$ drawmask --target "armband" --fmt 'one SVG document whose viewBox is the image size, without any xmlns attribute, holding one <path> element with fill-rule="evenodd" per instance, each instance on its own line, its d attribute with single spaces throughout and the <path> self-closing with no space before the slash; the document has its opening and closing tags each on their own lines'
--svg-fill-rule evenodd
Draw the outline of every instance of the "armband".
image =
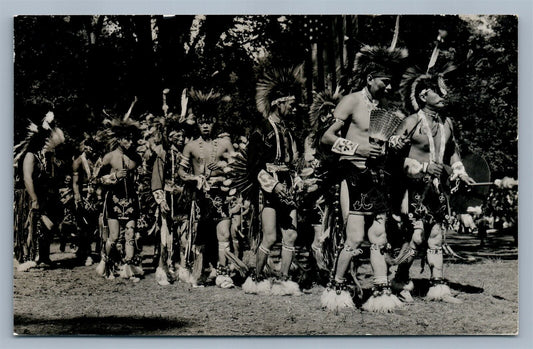
<svg viewBox="0 0 533 349">
<path fill-rule="evenodd" d="M 423 174 L 427 172 L 427 170 L 429 163 L 426 162 L 422 163 L 418 161 L 415 159 L 410 158 L 406 158 L 404 161 L 404 170 L 407 176 L 411 178 L 418 178 L 422 177 Z"/>
<path fill-rule="evenodd" d="M 112 174 L 102 176 L 101 179 L 101 183 L 105 185 L 107 185 L 116 184 L 118 180 L 116 176 L 116 173 L 112 173 Z"/>
<path fill-rule="evenodd" d="M 261 170 L 258 175 L 257 178 L 261 187 L 265 192 L 270 193 L 271 193 L 278 182 L 278 181 L 274 179 L 274 177 L 264 170 Z"/>
<path fill-rule="evenodd" d="M 154 190 L 153 195 L 155 200 L 158 205 L 161 205 L 165 200 L 165 195 L 163 190 L 161 189 L 159 189 L 155 191 Z"/>
<path fill-rule="evenodd" d="M 180 160 L 179 165 L 185 169 L 188 169 L 190 165 L 190 158 L 185 156 L 182 154 L 180 154 Z"/>
<path fill-rule="evenodd" d="M 332 147 L 332 152 L 343 155 L 354 155 L 359 145 L 349 140 L 342 138 L 339 137 L 335 142 Z"/>
</svg>

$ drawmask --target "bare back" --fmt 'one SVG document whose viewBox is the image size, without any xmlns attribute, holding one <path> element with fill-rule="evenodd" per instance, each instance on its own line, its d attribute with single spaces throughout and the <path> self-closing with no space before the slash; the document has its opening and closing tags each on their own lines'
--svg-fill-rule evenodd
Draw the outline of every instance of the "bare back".
<svg viewBox="0 0 533 349">
<path fill-rule="evenodd" d="M 124 154 L 118 149 L 117 149 L 105 155 L 103 161 L 102 165 L 111 165 L 111 173 L 113 173 L 123 169 L 130 170 L 137 168 L 137 163 L 133 160 L 129 158 L 126 154 Z"/>
</svg>

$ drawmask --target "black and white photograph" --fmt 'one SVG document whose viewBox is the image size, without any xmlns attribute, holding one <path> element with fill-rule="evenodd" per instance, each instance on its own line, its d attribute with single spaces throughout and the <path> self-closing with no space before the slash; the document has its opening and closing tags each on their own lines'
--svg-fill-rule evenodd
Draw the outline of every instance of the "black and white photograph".
<svg viewBox="0 0 533 349">
<path fill-rule="evenodd" d="M 12 333 L 17 336 L 339 336 L 517 335 L 519 331 L 518 191 L 518 15 L 299 14 L 239 15 L 70 15 L 52 15 L 18 15 L 13 18 L 13 198 Z"/>
</svg>

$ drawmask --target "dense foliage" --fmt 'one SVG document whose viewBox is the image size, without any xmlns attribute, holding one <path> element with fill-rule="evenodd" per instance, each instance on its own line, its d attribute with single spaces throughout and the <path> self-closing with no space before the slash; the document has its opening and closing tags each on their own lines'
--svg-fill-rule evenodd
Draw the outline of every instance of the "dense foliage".
<svg viewBox="0 0 533 349">
<path fill-rule="evenodd" d="M 161 116 L 161 90 L 169 88 L 168 102 L 171 111 L 178 110 L 182 88 L 216 89 L 228 96 L 227 102 L 220 106 L 220 129 L 230 132 L 233 137 L 249 133 L 261 117 L 255 107 L 255 83 L 263 68 L 272 64 L 306 64 L 306 86 L 300 116 L 306 115 L 312 91 L 340 84 L 346 92 L 355 52 L 364 44 L 390 45 L 397 16 L 207 16 L 19 16 L 15 20 L 15 143 L 22 139 L 28 118 L 35 121 L 44 115 L 43 109 L 52 105 L 61 125 L 74 140 L 80 137 L 83 130 L 97 130 L 105 116 L 104 111 L 120 114 L 125 113 L 134 97 L 139 100 L 132 114 L 136 118 L 148 112 Z M 410 49 L 409 65 L 427 66 L 439 28 L 449 33 L 439 59 L 451 58 L 460 66 L 449 83 L 452 88 L 447 112 L 454 120 L 462 151 L 481 153 L 487 158 L 495 176 L 517 176 L 517 18 L 513 16 L 462 17 L 458 16 L 401 16 L 398 45 Z M 303 134 L 307 120 L 298 118 L 298 130 Z"/>
</svg>

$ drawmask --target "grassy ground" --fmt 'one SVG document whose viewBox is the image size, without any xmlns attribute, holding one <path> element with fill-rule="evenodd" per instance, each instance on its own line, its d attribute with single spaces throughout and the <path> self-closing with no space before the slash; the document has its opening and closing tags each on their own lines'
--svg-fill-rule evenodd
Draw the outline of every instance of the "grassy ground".
<svg viewBox="0 0 533 349">
<path fill-rule="evenodd" d="M 420 262 L 416 260 L 410 273 L 415 283 L 415 303 L 404 307 L 391 314 L 374 314 L 358 310 L 344 311 L 338 314 L 326 312 L 320 308 L 320 296 L 324 287 L 316 286 L 297 297 L 246 295 L 241 289 L 193 288 L 182 282 L 162 287 L 156 284 L 154 274 L 150 270 L 139 283 L 117 279 L 109 281 L 96 276 L 94 267 L 74 266 L 71 252 L 60 253 L 54 244 L 52 258 L 61 263 L 59 268 L 49 270 L 35 269 L 25 272 L 14 271 L 13 305 L 14 311 L 14 332 L 20 335 L 70 335 L 74 334 L 123 335 L 177 335 L 181 336 L 214 335 L 230 336 L 239 335 L 444 335 L 516 334 L 518 329 L 518 261 L 512 257 L 513 243 L 505 237 L 501 242 L 495 235 L 490 241 L 497 243 L 506 259 L 497 257 L 479 258 L 475 263 L 461 263 L 447 259 L 445 270 L 453 291 L 464 303 L 454 304 L 426 301 L 423 297 L 428 287 L 428 269 L 421 273 Z M 365 263 L 359 270 L 364 289 L 371 288 L 371 270 Z M 476 241 L 462 239 L 463 250 L 456 248 L 458 252 L 473 255 L 484 251 L 468 247 Z M 454 237 L 449 241 L 456 242 L 462 237 Z"/>
</svg>

